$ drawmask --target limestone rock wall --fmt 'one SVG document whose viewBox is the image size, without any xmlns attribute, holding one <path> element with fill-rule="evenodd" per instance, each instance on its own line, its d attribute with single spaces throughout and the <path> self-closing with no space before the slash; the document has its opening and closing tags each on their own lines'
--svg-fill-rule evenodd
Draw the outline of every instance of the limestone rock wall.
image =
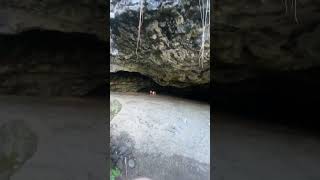
<svg viewBox="0 0 320 180">
<path fill-rule="evenodd" d="M 225 83 L 237 82 L 247 79 L 257 77 L 261 74 L 267 74 L 271 72 L 289 72 L 299 70 L 299 71 L 319 67 L 320 63 L 320 2 L 315 0 L 297 0 L 296 11 L 298 23 L 294 20 L 294 5 L 291 0 L 286 0 L 287 4 L 287 14 L 284 1 L 274 0 L 264 0 L 260 1 L 252 0 L 241 0 L 237 1 L 227 0 L 220 0 L 215 3 L 212 46 L 214 49 L 215 66 L 213 68 L 213 81 Z"/>
<path fill-rule="evenodd" d="M 136 72 L 151 78 L 157 83 L 164 86 L 169 86 L 184 87 L 194 85 L 207 84 L 210 80 L 210 51 L 209 46 L 210 34 L 208 29 L 205 35 L 206 41 L 205 47 L 204 67 L 199 66 L 199 54 L 202 31 L 200 12 L 197 0 L 148 0 L 144 5 L 144 14 L 141 32 L 141 45 L 135 54 L 138 34 L 139 14 L 139 0 L 115 0 L 111 2 L 110 14 L 111 18 L 111 34 L 110 38 L 111 48 L 111 72 L 125 71 L 130 72 Z"/>
<path fill-rule="evenodd" d="M 2 0 L 0 3 L 0 34 L 15 34 L 32 29 L 56 30 L 62 32 L 78 32 L 92 34 L 96 35 L 101 39 L 107 40 L 106 30 L 108 17 L 106 12 L 107 8 L 107 1 L 101 0 L 95 0 L 91 1 L 87 0 L 70 0 L 66 1 L 62 0 L 26 0 L 22 1 L 18 0 Z"/>
</svg>

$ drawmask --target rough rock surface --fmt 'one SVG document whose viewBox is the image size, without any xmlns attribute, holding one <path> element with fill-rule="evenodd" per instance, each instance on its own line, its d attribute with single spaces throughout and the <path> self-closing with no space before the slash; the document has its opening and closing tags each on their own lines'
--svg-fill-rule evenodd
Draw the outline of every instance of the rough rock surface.
<svg viewBox="0 0 320 180">
<path fill-rule="evenodd" d="M 297 11 L 298 24 L 294 19 L 294 12 L 291 6 L 292 1 L 288 1 L 287 15 L 283 1 L 273 0 L 258 1 L 252 0 L 241 0 L 237 1 L 227 0 L 222 1 L 216 1 L 214 11 L 214 28 L 212 46 L 214 49 L 215 68 L 214 66 L 213 80 L 216 82 L 234 82 L 258 76 L 262 73 L 281 72 L 310 69 L 309 68 L 319 67 L 320 63 L 320 10 L 320 2 L 315 0 L 297 0 Z"/>
<path fill-rule="evenodd" d="M 159 86 L 151 79 L 147 77 L 137 73 L 119 72 L 115 73 L 111 73 L 110 76 L 110 91 L 119 92 L 134 92 L 147 91 L 154 88 Z"/>
<path fill-rule="evenodd" d="M 107 8 L 106 1 L 102 0 L 96 0 L 92 1 L 86 0 L 73 0 L 69 1 L 57 0 L 27 0 L 23 1 L 15 0 L 2 0 L 0 3 L 0 33 L 5 34 L 16 34 L 31 29 L 41 29 L 54 30 L 64 32 L 79 32 L 97 35 L 101 39 L 106 39 L 106 23 L 107 17 L 105 12 Z"/>
<path fill-rule="evenodd" d="M 111 72 L 121 71 L 136 72 L 151 78 L 157 83 L 164 85 L 182 87 L 193 85 L 205 84 L 209 82 L 209 43 L 205 44 L 206 48 L 203 69 L 198 64 L 202 28 L 198 1 L 158 0 L 147 1 L 144 11 L 144 17 L 141 35 L 141 45 L 138 52 L 138 59 L 135 53 L 139 12 L 139 0 L 118 0 L 111 3 L 111 47 Z M 35 95 L 85 95 L 95 88 L 101 85 L 101 81 L 94 78 L 97 74 L 105 79 L 105 75 L 100 75 L 102 64 L 106 62 L 106 57 L 100 54 L 95 55 L 85 49 L 77 49 L 78 53 L 73 54 L 66 52 L 56 52 L 57 47 L 50 47 L 46 50 L 32 49 L 29 43 L 26 47 L 20 40 L 21 47 L 14 47 L 9 50 L 2 48 L 1 56 L 7 60 L 1 62 L 0 76 L 4 79 L 0 85 L 0 93 Z M 37 30 L 40 37 L 42 31 L 54 31 L 64 33 L 66 37 L 72 34 L 81 34 L 95 37 L 98 42 L 102 40 L 105 44 L 109 40 L 106 27 L 108 27 L 107 14 L 108 2 L 100 0 L 90 1 L 85 0 L 75 1 L 47 0 L 40 1 L 34 0 L 29 0 L 22 2 L 16 0 L 12 1 L 0 1 L 0 25 L 1 45 L 12 43 L 15 36 L 19 37 L 26 32 Z M 77 44 L 88 47 L 80 42 L 63 47 L 66 49 Z M 43 46 L 44 40 L 39 41 L 38 47 Z M 209 34 L 207 30 L 205 38 L 209 42 Z M 93 67 L 93 64 L 100 64 L 100 67 Z M 14 64 L 9 61 L 20 61 Z M 105 53 L 100 46 L 99 51 Z M 105 58 L 104 62 L 100 62 L 101 58 Z M 47 43 L 53 43 L 51 38 Z M 75 63 L 81 60 L 81 65 Z M 54 87 L 49 91 L 47 87 Z M 62 62 L 64 58 L 68 63 Z M 83 84 L 85 80 L 89 84 Z M 3 37 L 8 40 L 2 41 Z M 66 42 L 59 42 L 63 45 Z M 31 54 L 26 54 L 28 50 Z M 51 56 L 56 53 L 56 57 Z"/>
<path fill-rule="evenodd" d="M 110 24 L 111 28 L 110 44 L 111 50 L 111 72 L 125 71 L 132 72 L 136 72 L 149 77 L 159 84 L 166 86 L 187 87 L 185 86 L 204 84 L 209 82 L 209 77 L 210 63 L 209 56 L 210 52 L 209 47 L 209 31 L 206 32 L 206 38 L 204 64 L 203 69 L 199 64 L 199 54 L 202 31 L 200 12 L 197 0 L 180 1 L 176 0 L 151 0 L 146 2 L 144 7 L 143 22 L 141 30 L 141 42 L 137 54 L 135 53 L 137 42 L 139 18 L 139 0 L 118 0 L 111 2 L 110 14 L 111 18 Z"/>
</svg>

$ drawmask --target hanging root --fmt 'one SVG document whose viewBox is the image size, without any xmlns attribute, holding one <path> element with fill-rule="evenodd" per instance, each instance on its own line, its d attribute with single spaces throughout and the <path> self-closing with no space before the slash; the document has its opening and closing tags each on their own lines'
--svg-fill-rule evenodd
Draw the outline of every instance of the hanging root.
<svg viewBox="0 0 320 180">
<path fill-rule="evenodd" d="M 288 3 L 290 3 L 290 1 L 291 1 L 291 4 L 290 10 L 292 10 L 293 8 L 294 12 L 294 19 L 297 24 L 299 23 L 297 16 L 297 0 L 284 0 L 282 2 L 284 3 L 285 11 L 286 14 L 288 14 L 288 5 L 289 7 Z"/>
<path fill-rule="evenodd" d="M 295 15 L 293 16 L 295 16 L 295 20 L 298 25 L 299 22 L 297 16 L 297 0 L 294 0 L 294 9 L 295 7 L 294 11 Z"/>
<path fill-rule="evenodd" d="M 205 43 L 205 35 L 207 27 L 210 25 L 210 0 L 199 0 L 199 5 L 201 17 L 202 28 L 202 32 L 201 45 L 199 59 L 199 67 L 200 65 L 203 69 L 204 53 L 205 47 L 204 49 Z"/>
<path fill-rule="evenodd" d="M 137 57 L 138 59 L 138 53 L 139 45 L 141 42 L 140 36 L 142 23 L 143 23 L 143 6 L 144 0 L 140 0 L 140 12 L 139 19 L 138 32 L 137 43 L 136 48 L 136 52 L 135 50 Z"/>
</svg>

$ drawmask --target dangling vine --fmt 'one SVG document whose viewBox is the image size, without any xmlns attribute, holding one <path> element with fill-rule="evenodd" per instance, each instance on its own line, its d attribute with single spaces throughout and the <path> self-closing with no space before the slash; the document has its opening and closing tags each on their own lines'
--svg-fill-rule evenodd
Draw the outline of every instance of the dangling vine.
<svg viewBox="0 0 320 180">
<path fill-rule="evenodd" d="M 205 44 L 206 40 L 205 37 L 208 27 L 209 29 L 210 23 L 210 0 L 199 0 L 199 6 L 201 18 L 202 33 L 201 40 L 201 44 L 199 56 L 199 67 L 200 65 L 203 69 L 204 64 L 205 48 Z M 138 34 L 137 39 L 136 50 L 135 52 L 138 59 L 138 53 L 139 47 L 141 43 L 141 29 L 143 21 L 143 15 L 144 1 L 146 0 L 140 0 L 139 3 L 140 3 L 139 8 L 139 17 Z M 288 0 L 284 0 L 286 1 Z"/>
<path fill-rule="evenodd" d="M 136 53 L 138 59 L 138 52 L 139 46 L 141 42 L 141 38 L 140 33 L 141 35 L 141 29 L 143 21 L 143 12 L 144 0 L 140 0 L 140 7 L 139 5 L 140 9 L 139 18 L 138 33 L 137 42 L 136 49 Z"/>
<path fill-rule="evenodd" d="M 201 16 L 202 30 L 201 46 L 200 50 L 199 61 L 199 67 L 200 65 L 203 69 L 204 53 L 205 47 L 204 49 L 205 43 L 205 34 L 208 27 L 209 29 L 210 23 L 210 0 L 199 0 L 199 7 Z"/>
</svg>

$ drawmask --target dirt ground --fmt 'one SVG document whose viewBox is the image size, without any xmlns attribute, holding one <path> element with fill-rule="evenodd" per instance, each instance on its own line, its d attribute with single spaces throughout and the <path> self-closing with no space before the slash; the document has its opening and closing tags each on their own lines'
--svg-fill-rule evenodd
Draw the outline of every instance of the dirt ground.
<svg viewBox="0 0 320 180">
<path fill-rule="evenodd" d="M 147 177 L 153 180 L 203 180 L 210 179 L 210 108 L 208 104 L 183 99 L 160 95 L 150 96 L 147 94 L 137 94 L 111 93 L 111 101 L 115 99 L 119 101 L 122 105 L 122 109 L 114 118 L 111 123 L 111 148 L 112 152 L 111 156 L 114 164 L 121 169 L 122 173 L 121 179 L 133 179 L 139 177 Z"/>
<path fill-rule="evenodd" d="M 112 149 L 117 155 L 111 158 L 116 159 L 119 166 L 123 163 L 127 169 L 122 171 L 123 178 L 127 172 L 128 179 L 140 177 L 148 177 L 154 180 L 160 179 L 173 180 L 201 180 L 209 179 L 210 138 L 209 133 L 209 105 L 177 98 L 157 96 L 153 97 L 146 95 L 112 95 L 112 98 L 117 98 L 123 104 L 122 109 L 111 123 L 112 128 Z M 87 180 L 106 179 L 108 170 L 106 164 L 107 150 L 110 146 L 106 143 L 109 134 L 107 126 L 108 116 L 105 99 L 75 98 L 40 98 L 32 97 L 0 96 L 0 126 L 11 121 L 20 120 L 37 136 L 36 152 L 11 176 L 10 180 L 30 179 L 35 180 Z"/>
<path fill-rule="evenodd" d="M 36 152 L 33 155 L 9 180 L 24 180 L 28 179 L 37 180 L 89 180 L 106 179 L 107 174 L 106 165 L 106 141 L 107 135 L 106 120 L 107 122 L 105 100 L 74 98 L 43 98 L 27 97 L 5 96 L 0 96 L 0 125 L 7 122 L 14 120 L 24 121 L 27 126 L 35 133 L 38 139 Z"/>
<path fill-rule="evenodd" d="M 214 160 L 214 167 L 215 171 L 213 180 L 231 180 L 235 179 L 256 180 L 316 180 L 320 179 L 319 166 L 320 168 L 320 138 L 319 133 L 310 132 L 306 129 L 296 129 L 270 122 L 257 119 L 249 119 L 236 115 L 217 112 L 213 113 L 215 126 L 213 134 L 214 148 L 212 152 Z"/>
</svg>

